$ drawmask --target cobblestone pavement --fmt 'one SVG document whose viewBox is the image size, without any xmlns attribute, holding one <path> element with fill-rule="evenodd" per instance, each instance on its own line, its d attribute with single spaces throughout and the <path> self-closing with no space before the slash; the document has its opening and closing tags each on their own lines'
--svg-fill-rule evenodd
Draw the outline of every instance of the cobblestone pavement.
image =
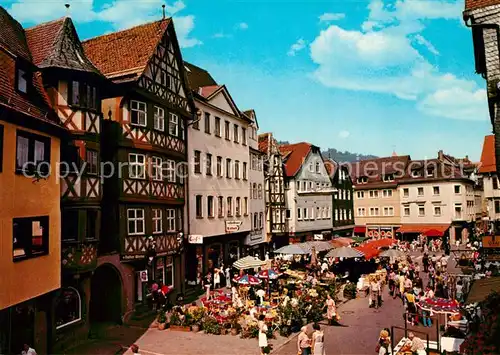
<svg viewBox="0 0 500 355">
<path fill-rule="evenodd" d="M 380 331 L 384 328 L 391 328 L 392 326 L 404 328 L 405 324 L 403 316 L 404 310 L 401 299 L 392 299 L 387 292 L 383 295 L 384 303 L 380 309 L 373 309 L 368 307 L 368 298 L 358 298 L 345 303 L 340 309 L 341 322 L 345 327 L 336 327 L 321 325 L 325 332 L 325 343 L 326 355 L 356 355 L 375 354 L 375 349 Z M 437 327 L 435 321 L 432 328 L 427 328 L 420 326 L 414 327 L 410 325 L 407 330 L 413 331 L 415 335 L 421 338 L 425 341 L 426 337 L 425 334 L 429 334 L 429 340 L 436 340 L 437 334 Z M 295 338 L 275 353 L 278 355 L 293 355 L 297 354 L 297 346 Z M 404 335 L 404 330 L 394 329 L 394 339 L 396 344 Z M 412 253 L 414 260 L 421 261 L 420 253 Z M 426 284 L 426 276 L 423 272 L 421 276 Z"/>
<path fill-rule="evenodd" d="M 142 355 L 168 355 L 166 354 L 185 355 L 199 354 L 208 355 L 233 355 L 259 355 L 258 339 L 242 339 L 238 336 L 226 335 L 208 335 L 200 333 L 184 332 L 166 330 L 162 331 L 155 329 L 149 329 L 142 337 L 135 342 L 139 347 L 139 353 Z M 288 338 L 279 337 L 268 341 L 275 347 L 279 346 L 285 342 Z M 132 351 L 128 350 L 124 355 L 132 355 Z"/>
</svg>

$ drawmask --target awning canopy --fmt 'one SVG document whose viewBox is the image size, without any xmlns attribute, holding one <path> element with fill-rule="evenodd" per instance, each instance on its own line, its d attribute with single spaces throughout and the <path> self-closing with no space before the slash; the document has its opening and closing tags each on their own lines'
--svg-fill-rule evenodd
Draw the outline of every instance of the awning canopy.
<svg viewBox="0 0 500 355">
<path fill-rule="evenodd" d="M 353 248 L 356 250 L 360 252 L 364 255 L 365 259 L 368 260 L 373 258 L 379 255 L 380 251 L 371 245 L 366 244 Z"/>
<path fill-rule="evenodd" d="M 447 224 L 431 224 L 427 225 L 421 224 L 408 224 L 400 227 L 396 232 L 404 234 L 405 233 L 409 233 L 422 234 L 429 237 L 442 237 L 451 225 Z"/>
<path fill-rule="evenodd" d="M 368 246 L 375 249 L 385 247 L 389 247 L 395 244 L 397 244 L 397 240 L 390 238 L 384 238 L 380 239 L 377 239 L 368 241 L 361 245 L 364 246 Z"/>
<path fill-rule="evenodd" d="M 353 230 L 353 233 L 358 233 L 362 234 L 366 233 L 366 226 L 355 226 Z"/>
<path fill-rule="evenodd" d="M 256 268 L 256 267 L 260 267 L 267 264 L 268 263 L 252 256 L 247 256 L 241 259 L 240 259 L 233 263 L 233 267 L 234 267 L 240 270 Z"/>
</svg>

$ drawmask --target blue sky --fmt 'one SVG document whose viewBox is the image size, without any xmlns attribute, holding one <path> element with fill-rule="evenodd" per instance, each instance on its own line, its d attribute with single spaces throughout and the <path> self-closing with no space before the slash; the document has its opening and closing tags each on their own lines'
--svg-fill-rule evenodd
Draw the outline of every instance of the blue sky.
<svg viewBox="0 0 500 355">
<path fill-rule="evenodd" d="M 167 14 L 173 16 L 185 59 L 210 71 L 218 82 L 227 86 L 240 109 L 256 109 L 261 132 L 272 131 L 279 140 L 307 141 L 322 147 L 383 156 L 396 152 L 418 158 L 434 157 L 439 149 L 457 156 L 469 155 L 474 160 L 479 160 L 483 137 L 491 132 L 487 109 L 484 79 L 475 74 L 470 30 L 462 22 L 463 1 L 441 0 L 308 0 L 296 1 L 274 0 L 189 0 L 177 1 L 145 0 L 141 1 L 123 0 L 71 0 L 71 16 L 75 22 L 81 39 L 87 38 L 161 18 L 161 4 L 166 3 Z M 64 0 L 0 0 L 0 4 L 26 26 L 54 19 L 65 14 Z"/>
</svg>

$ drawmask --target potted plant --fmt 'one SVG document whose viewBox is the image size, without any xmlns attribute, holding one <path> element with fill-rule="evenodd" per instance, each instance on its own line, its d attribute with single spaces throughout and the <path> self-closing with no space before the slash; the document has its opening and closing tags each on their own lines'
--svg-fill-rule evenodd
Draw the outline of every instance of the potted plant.
<svg viewBox="0 0 500 355">
<path fill-rule="evenodd" d="M 231 314 L 228 320 L 229 322 L 231 335 L 235 336 L 236 335 L 240 332 L 241 328 L 241 324 L 239 322 L 239 314 L 237 313 Z"/>
<path fill-rule="evenodd" d="M 174 331 L 190 331 L 191 329 L 190 327 L 186 325 L 186 315 L 180 313 L 176 311 L 173 311 L 171 316 L 170 319 L 170 329 Z"/>
<path fill-rule="evenodd" d="M 222 324 L 221 331 L 221 335 L 226 335 L 231 328 L 231 324 L 228 322 L 226 322 Z"/>
<path fill-rule="evenodd" d="M 353 283 L 349 283 L 345 285 L 343 293 L 344 298 L 351 299 L 352 299 L 356 298 L 356 294 L 357 290 L 356 285 Z"/>
<path fill-rule="evenodd" d="M 220 325 L 215 317 L 210 315 L 206 315 L 203 319 L 203 328 L 205 333 L 208 334 L 213 334 L 217 335 L 221 334 L 221 329 Z"/>
<path fill-rule="evenodd" d="M 202 321 L 203 317 L 205 316 L 205 312 L 204 308 L 200 307 L 199 307 L 193 311 L 190 315 L 191 315 L 192 322 L 191 329 L 193 332 L 197 332 L 201 329 Z"/>
<path fill-rule="evenodd" d="M 166 327 L 166 316 L 164 311 L 160 311 L 157 318 L 158 325 L 158 329 L 160 330 L 164 330 Z"/>
</svg>

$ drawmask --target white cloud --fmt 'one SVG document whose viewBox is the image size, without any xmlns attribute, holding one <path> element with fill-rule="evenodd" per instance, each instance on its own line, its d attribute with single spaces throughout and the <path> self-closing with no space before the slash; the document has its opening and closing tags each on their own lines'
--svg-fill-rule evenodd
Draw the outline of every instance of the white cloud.
<svg viewBox="0 0 500 355">
<path fill-rule="evenodd" d="M 94 8 L 94 0 L 80 0 L 69 3 L 71 4 L 69 12 L 74 21 L 82 23 L 86 23 L 97 21 L 108 23 L 116 30 L 124 29 L 144 23 L 162 19 L 162 5 L 165 4 L 166 15 L 174 17 L 174 22 L 177 34 L 181 47 L 190 47 L 201 44 L 202 42 L 190 36 L 194 26 L 194 15 L 182 16 L 173 16 L 177 13 L 185 8 L 184 2 L 180 0 L 166 4 L 164 0 L 133 1 L 123 0 L 115 0 L 99 9 Z M 53 0 L 45 2 L 40 6 L 40 0 L 16 0 L 8 10 L 14 18 L 22 22 L 32 24 L 36 24 L 56 19 L 65 15 L 67 11 L 64 5 L 68 0 Z"/>
<path fill-rule="evenodd" d="M 350 136 L 350 132 L 346 130 L 341 130 L 338 134 L 339 138 L 345 139 L 349 137 Z"/>
<path fill-rule="evenodd" d="M 414 36 L 414 40 L 419 44 L 423 46 L 431 53 L 435 55 L 439 55 L 439 51 L 434 47 L 435 46 L 420 34 L 418 34 Z"/>
<path fill-rule="evenodd" d="M 247 23 L 243 22 L 242 22 L 238 24 L 238 28 L 242 30 L 247 30 L 249 27 Z"/>
<path fill-rule="evenodd" d="M 233 36 L 229 34 L 225 34 L 224 32 L 219 32 L 217 33 L 216 33 L 211 37 L 216 38 L 230 38 Z"/>
<path fill-rule="evenodd" d="M 360 30 L 347 30 L 333 24 L 322 30 L 310 45 L 310 54 L 312 59 L 318 66 L 313 74 L 314 78 L 325 86 L 360 91 L 367 91 L 394 95 L 400 99 L 417 101 L 417 106 L 424 112 L 435 115 L 441 112 L 443 117 L 458 118 L 456 111 L 450 110 L 453 114 L 444 115 L 448 103 L 443 96 L 450 88 L 454 88 L 464 98 L 464 102 L 477 103 L 480 90 L 474 81 L 457 78 L 454 74 L 440 72 L 425 56 L 427 51 L 434 54 L 439 54 L 438 50 L 419 33 L 424 29 L 424 20 L 442 18 L 451 19 L 457 15 L 447 13 L 457 7 L 445 0 L 422 1 L 418 0 L 397 0 L 393 7 L 388 7 L 380 0 L 373 0 L 369 6 L 369 15 Z M 466 113 L 459 118 L 465 118 Z M 473 110 L 464 110 L 469 113 Z M 439 109 L 440 104 L 444 109 Z"/>
<path fill-rule="evenodd" d="M 303 50 L 306 46 L 306 42 L 303 38 L 299 38 L 294 44 L 292 44 L 288 52 L 287 53 L 288 56 L 295 56 L 299 51 Z"/>
<path fill-rule="evenodd" d="M 319 16 L 319 21 L 322 22 L 328 22 L 340 20 L 345 18 L 345 14 L 343 13 L 325 13 Z"/>
<path fill-rule="evenodd" d="M 478 89 L 474 91 L 467 91 L 460 87 L 453 87 L 448 89 L 440 89 L 425 97 L 418 105 L 418 109 L 425 113 L 430 115 L 465 120 L 475 120 L 480 121 L 489 120 L 489 114 L 487 108 L 487 94 L 485 89 Z"/>
</svg>

